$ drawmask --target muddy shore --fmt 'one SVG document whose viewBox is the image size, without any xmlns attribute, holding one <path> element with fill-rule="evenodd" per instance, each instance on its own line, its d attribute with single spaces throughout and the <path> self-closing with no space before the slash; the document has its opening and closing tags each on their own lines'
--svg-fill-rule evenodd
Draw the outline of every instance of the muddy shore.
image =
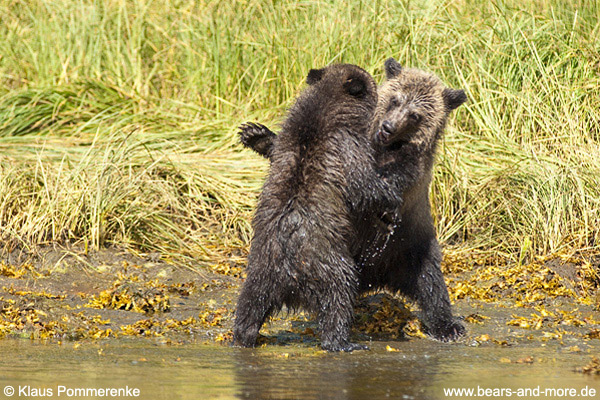
<svg viewBox="0 0 600 400">
<path fill-rule="evenodd" d="M 128 337 L 143 338 L 165 344 L 204 343 L 229 345 L 235 302 L 243 274 L 243 265 L 221 264 L 192 269 L 167 263 L 156 254 L 133 254 L 121 249 L 108 249 L 88 254 L 72 249 L 43 248 L 34 252 L 11 252 L 0 261 L 0 337 L 14 337 L 45 342 L 78 343 Z M 600 348 L 600 326 L 598 258 L 572 257 L 538 258 L 527 263 L 511 264 L 499 258 L 446 254 L 443 267 L 456 312 L 467 325 L 468 335 L 459 342 L 469 346 L 511 347 L 523 344 L 545 346 L 549 341 L 570 353 L 589 354 L 589 363 L 581 366 L 581 373 L 600 374 L 597 359 L 592 358 Z M 379 342 L 429 340 L 421 331 L 417 309 L 401 297 L 385 293 L 373 293 L 362 298 L 357 306 L 354 333 L 356 340 L 373 343 Z M 286 352 L 299 347 L 319 351 L 316 325 L 310 315 L 281 313 L 263 328 L 259 344 Z M 536 355 L 532 352 L 531 358 L 516 359 L 500 358 L 499 363 L 533 363 Z M 388 351 L 396 351 L 393 345 Z"/>
</svg>

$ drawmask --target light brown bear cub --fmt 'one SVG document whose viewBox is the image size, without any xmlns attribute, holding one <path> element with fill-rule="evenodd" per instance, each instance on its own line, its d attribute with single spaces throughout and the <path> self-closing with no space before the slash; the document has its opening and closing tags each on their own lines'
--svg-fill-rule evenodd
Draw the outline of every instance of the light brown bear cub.
<svg viewBox="0 0 600 400">
<path fill-rule="evenodd" d="M 431 214 L 429 189 L 437 144 L 442 136 L 449 114 L 466 101 L 465 91 L 447 88 L 435 75 L 421 70 L 403 68 L 391 57 L 385 62 L 386 80 L 378 89 L 379 98 L 371 129 L 371 136 L 375 151 L 377 170 L 382 178 L 402 193 L 396 214 L 396 225 L 389 236 L 382 235 L 377 225 L 371 224 L 364 233 L 365 241 L 358 253 L 357 264 L 361 266 L 361 291 L 367 291 L 372 288 L 385 288 L 403 293 L 417 302 L 423 313 L 422 318 L 428 333 L 438 340 L 453 340 L 464 334 L 465 327 L 453 318 L 447 289 L 440 267 L 442 256 Z"/>
</svg>

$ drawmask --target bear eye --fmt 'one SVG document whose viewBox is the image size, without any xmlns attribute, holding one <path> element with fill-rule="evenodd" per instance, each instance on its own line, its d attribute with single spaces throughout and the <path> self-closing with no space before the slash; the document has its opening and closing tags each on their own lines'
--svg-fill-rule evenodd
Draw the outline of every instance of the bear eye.
<svg viewBox="0 0 600 400">
<path fill-rule="evenodd" d="M 388 105 L 388 111 L 393 110 L 391 109 L 395 108 L 399 107 L 399 103 L 400 104 L 397 98 L 396 99 L 395 97 L 391 99 Z"/>
<path fill-rule="evenodd" d="M 412 112 L 409 114 L 409 118 L 414 122 L 418 122 L 417 123 L 421 120 L 421 115 L 420 115 L 417 113 Z"/>
</svg>

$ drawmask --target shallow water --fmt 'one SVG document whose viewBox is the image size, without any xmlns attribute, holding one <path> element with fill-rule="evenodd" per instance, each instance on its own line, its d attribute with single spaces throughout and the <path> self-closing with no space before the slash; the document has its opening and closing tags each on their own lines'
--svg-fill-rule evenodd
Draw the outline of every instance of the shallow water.
<svg viewBox="0 0 600 400">
<path fill-rule="evenodd" d="M 371 351 L 362 351 L 349 354 L 326 354 L 313 347 L 298 345 L 285 346 L 273 345 L 255 349 L 244 349 L 202 344 L 160 345 L 148 340 L 118 340 L 79 343 L 42 344 L 25 340 L 0 340 L 0 398 L 22 399 L 47 398 L 114 398 L 97 396 L 68 396 L 69 392 L 58 394 L 59 386 L 69 389 L 80 388 L 122 388 L 139 389 L 141 395 L 128 397 L 147 399 L 233 399 L 237 398 L 260 399 L 376 399 L 380 398 L 417 399 L 469 398 L 446 395 L 443 389 L 458 388 L 472 388 L 482 394 L 482 390 L 529 389 L 533 395 L 519 397 L 514 392 L 510 398 L 600 399 L 600 378 L 575 372 L 575 368 L 586 364 L 590 358 L 589 352 L 573 353 L 565 350 L 558 344 L 549 343 L 544 346 L 484 346 L 474 347 L 464 343 L 443 344 L 425 338 L 401 342 L 371 342 Z M 576 396 L 551 396 L 543 390 L 559 389 L 575 389 Z M 17 392 L 10 397 L 4 392 L 7 386 L 13 387 Z M 595 396 L 590 396 L 590 389 L 596 389 Z M 386 346 L 400 351 L 388 352 Z M 517 363 L 533 356 L 527 362 Z M 497 396 L 486 398 L 509 398 Z"/>
</svg>

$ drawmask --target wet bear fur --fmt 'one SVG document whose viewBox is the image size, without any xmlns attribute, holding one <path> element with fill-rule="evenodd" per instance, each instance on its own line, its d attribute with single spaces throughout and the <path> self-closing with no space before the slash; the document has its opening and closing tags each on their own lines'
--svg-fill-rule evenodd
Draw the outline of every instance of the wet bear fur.
<svg viewBox="0 0 600 400">
<path fill-rule="evenodd" d="M 426 331 L 433 337 L 443 341 L 454 340 L 465 333 L 465 327 L 452 316 L 450 300 L 440 267 L 442 256 L 431 214 L 429 191 L 436 148 L 444 130 L 450 112 L 465 102 L 466 98 L 464 91 L 446 88 L 436 76 L 421 70 L 404 68 L 391 57 L 385 62 L 386 80 L 378 90 L 379 99 L 370 129 L 371 140 L 367 154 L 374 148 L 376 167 L 380 178 L 396 192 L 395 212 L 384 211 L 376 205 L 365 208 L 354 228 L 361 239 L 353 249 L 353 257 L 359 269 L 359 293 L 382 289 L 401 293 L 416 301 L 420 307 Z M 272 140 L 276 135 L 263 125 L 251 124 L 242 127 L 240 134 L 242 143 L 251 148 L 256 148 L 260 154 L 268 158 Z"/>
<path fill-rule="evenodd" d="M 373 153 L 364 150 L 370 148 L 368 134 L 377 100 L 376 83 L 367 72 L 356 66 L 344 64 L 311 71 L 307 78 L 308 87 L 304 90 L 289 111 L 280 134 L 274 135 L 268 129 L 260 134 L 266 136 L 253 144 L 270 157 L 271 167 L 261 193 L 253 221 L 254 234 L 248 258 L 247 276 L 238 299 L 234 327 L 234 344 L 246 347 L 254 346 L 260 328 L 266 319 L 285 305 L 290 309 L 302 308 L 316 313 L 321 333 L 321 346 L 330 351 L 350 351 L 365 347 L 348 341 L 353 317 L 353 308 L 359 288 L 359 271 L 352 256 L 351 244 L 356 242 L 356 217 L 367 207 L 390 207 L 394 195 L 375 174 Z M 268 146 L 259 145 L 264 138 Z M 250 125 L 260 131 L 259 125 Z"/>
<path fill-rule="evenodd" d="M 391 227 L 392 233 L 386 238 L 374 224 L 361 226 L 367 229 L 362 233 L 369 239 L 364 242 L 357 261 L 361 267 L 361 291 L 367 291 L 373 288 L 384 288 L 402 293 L 418 303 L 427 332 L 433 337 L 443 341 L 454 340 L 465 333 L 465 327 L 453 317 L 447 288 L 440 267 L 442 256 L 431 214 L 429 191 L 436 148 L 442 136 L 449 114 L 467 100 L 464 91 L 448 88 L 433 74 L 417 69 L 402 68 L 393 58 L 385 62 L 386 80 L 379 88 L 379 100 L 374 116 L 371 135 L 379 175 L 402 193 L 402 202 L 397 211 L 399 223 Z"/>
</svg>

